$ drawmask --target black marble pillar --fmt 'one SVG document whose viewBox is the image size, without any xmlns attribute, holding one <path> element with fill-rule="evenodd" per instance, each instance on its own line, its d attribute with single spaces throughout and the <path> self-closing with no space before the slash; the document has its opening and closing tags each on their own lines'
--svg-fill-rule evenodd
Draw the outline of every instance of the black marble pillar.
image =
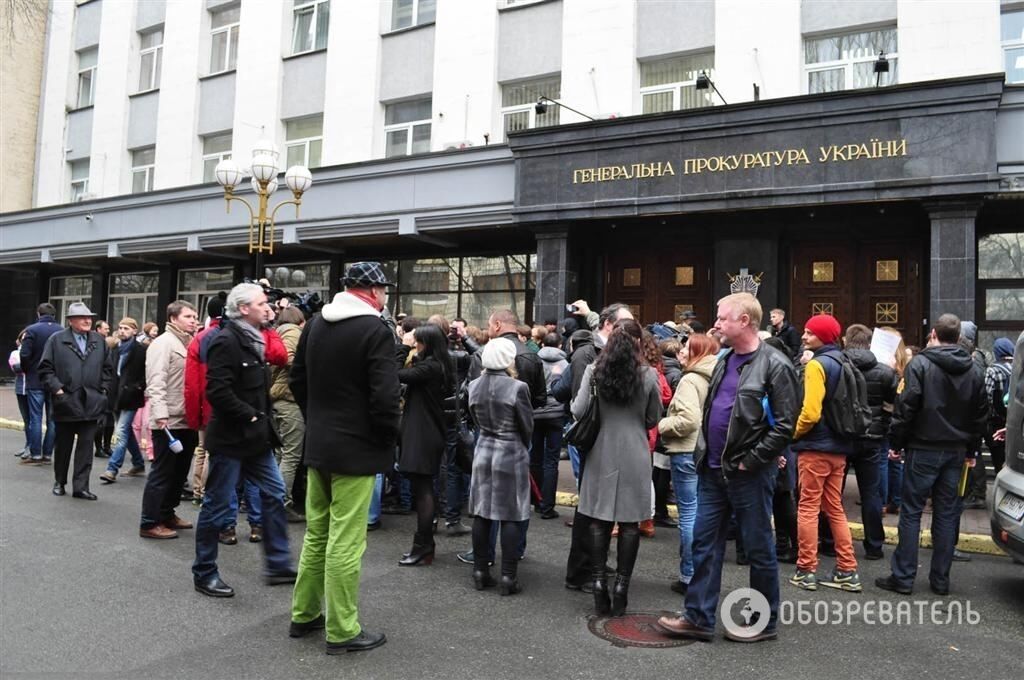
<svg viewBox="0 0 1024 680">
<path fill-rule="evenodd" d="M 577 273 L 570 270 L 568 243 L 568 233 L 565 231 L 537 232 L 536 285 L 534 301 L 534 323 L 543 323 L 550 318 L 560 320 L 566 316 L 565 305 L 575 296 L 577 285 Z"/>
<path fill-rule="evenodd" d="M 954 313 L 962 319 L 973 320 L 975 316 L 976 248 L 975 221 L 981 203 L 975 202 L 938 202 L 925 205 L 931 220 L 929 325 L 943 313 Z"/>
</svg>

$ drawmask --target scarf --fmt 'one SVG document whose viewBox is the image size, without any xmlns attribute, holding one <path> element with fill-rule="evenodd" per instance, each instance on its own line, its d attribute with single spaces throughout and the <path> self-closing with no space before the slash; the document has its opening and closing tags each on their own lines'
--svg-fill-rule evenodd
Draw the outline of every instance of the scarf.
<svg viewBox="0 0 1024 680">
<path fill-rule="evenodd" d="M 172 322 L 168 322 L 165 327 L 165 332 L 168 332 L 174 335 L 186 349 L 192 340 L 192 336 L 178 327 Z"/>
<path fill-rule="evenodd" d="M 379 304 L 370 289 L 360 288 L 352 288 L 346 290 L 346 292 L 368 304 L 378 311 L 382 311 L 383 305 Z"/>
<path fill-rule="evenodd" d="M 122 370 L 134 342 L 134 340 L 131 339 L 127 340 L 122 340 L 118 346 L 119 358 L 117 370 L 117 374 L 121 375 Z"/>
<path fill-rule="evenodd" d="M 253 349 L 257 352 L 261 360 L 265 360 L 265 340 L 260 329 L 257 328 L 242 320 L 237 320 L 237 325 L 248 337 L 252 344 Z"/>
</svg>

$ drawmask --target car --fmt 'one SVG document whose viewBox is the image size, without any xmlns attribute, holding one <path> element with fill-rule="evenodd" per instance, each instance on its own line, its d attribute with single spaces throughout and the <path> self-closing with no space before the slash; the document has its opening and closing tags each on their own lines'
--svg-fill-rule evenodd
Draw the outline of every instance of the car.
<svg viewBox="0 0 1024 680">
<path fill-rule="evenodd" d="M 1006 463 L 996 476 L 991 513 L 991 528 L 994 541 L 1018 563 L 1024 564 L 1024 333 L 1021 333 L 1016 343 L 1008 394 L 1006 434 Z"/>
</svg>

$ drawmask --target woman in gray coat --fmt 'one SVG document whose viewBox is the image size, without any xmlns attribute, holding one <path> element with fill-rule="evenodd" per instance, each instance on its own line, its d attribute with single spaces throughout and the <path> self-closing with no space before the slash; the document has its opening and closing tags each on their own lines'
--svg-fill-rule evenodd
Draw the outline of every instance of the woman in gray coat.
<svg viewBox="0 0 1024 680">
<path fill-rule="evenodd" d="M 621 616 L 627 608 L 628 588 L 639 548 L 639 522 L 649 518 L 651 503 L 651 457 L 648 441 L 648 430 L 658 424 L 662 411 L 657 373 L 645 364 L 641 354 L 642 328 L 633 319 L 622 319 L 616 323 L 614 329 L 597 361 L 587 367 L 579 390 L 571 405 L 573 416 L 580 419 L 590 403 L 592 389 L 596 391 L 600 415 L 600 429 L 594 447 L 585 455 L 585 471 L 581 475 L 578 512 L 590 518 L 591 555 L 595 609 L 599 615 Z M 614 523 L 619 525 L 616 580 L 610 599 L 605 566 Z"/>
<path fill-rule="evenodd" d="M 482 352 L 483 375 L 469 384 L 469 412 L 479 432 L 474 454 L 469 497 L 470 512 L 475 516 L 472 530 L 474 563 L 473 580 L 478 590 L 496 585 L 488 564 L 492 523 L 499 520 L 501 537 L 501 595 L 512 595 L 521 591 L 517 578 L 518 552 L 530 516 L 529 449 L 534 425 L 529 386 L 510 375 L 516 354 L 516 346 L 505 338 L 496 338 L 487 343 Z"/>
</svg>

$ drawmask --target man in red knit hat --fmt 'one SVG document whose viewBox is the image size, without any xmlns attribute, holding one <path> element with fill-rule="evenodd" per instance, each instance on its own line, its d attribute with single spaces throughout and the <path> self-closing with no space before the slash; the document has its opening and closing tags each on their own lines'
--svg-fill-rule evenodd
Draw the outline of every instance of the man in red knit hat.
<svg viewBox="0 0 1024 680">
<path fill-rule="evenodd" d="M 842 436 L 831 427 L 824 415 L 825 406 L 833 396 L 842 371 L 842 357 L 838 343 L 842 330 L 838 321 L 831 315 L 820 314 L 812 317 L 806 322 L 802 339 L 804 346 L 813 352 L 813 357 L 804 368 L 804 400 L 795 428 L 792 449 L 797 452 L 800 493 L 797 521 L 798 553 L 797 570 L 789 583 L 807 590 L 816 590 L 819 583 L 824 586 L 855 592 L 862 590 L 850 531 L 842 503 L 842 488 L 847 455 L 853 452 L 853 440 Z M 823 510 L 835 540 L 836 567 L 830 574 L 819 581 L 816 576 L 818 557 L 818 517 Z"/>
</svg>

